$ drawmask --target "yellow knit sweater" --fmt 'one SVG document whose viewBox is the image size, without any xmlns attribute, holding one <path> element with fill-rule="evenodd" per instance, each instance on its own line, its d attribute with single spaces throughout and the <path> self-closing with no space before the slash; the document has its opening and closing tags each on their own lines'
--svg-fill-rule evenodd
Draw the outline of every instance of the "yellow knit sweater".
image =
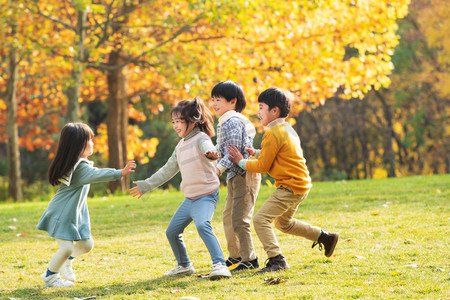
<svg viewBox="0 0 450 300">
<path fill-rule="evenodd" d="M 243 166 L 250 172 L 259 173 L 268 172 L 275 180 L 276 187 L 280 186 L 289 187 L 293 190 L 294 194 L 306 194 L 312 186 L 311 181 L 301 146 L 299 137 L 293 128 L 286 122 L 279 122 L 283 120 L 278 119 L 272 122 L 275 126 L 271 127 L 264 135 L 262 141 L 261 150 L 257 159 L 247 160 Z"/>
</svg>

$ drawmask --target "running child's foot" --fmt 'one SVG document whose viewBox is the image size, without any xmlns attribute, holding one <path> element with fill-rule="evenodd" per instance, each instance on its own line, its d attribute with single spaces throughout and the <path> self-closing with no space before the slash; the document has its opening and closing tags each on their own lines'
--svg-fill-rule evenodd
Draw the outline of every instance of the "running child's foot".
<svg viewBox="0 0 450 300">
<path fill-rule="evenodd" d="M 52 275 L 46 276 L 46 273 L 45 273 L 41 276 L 45 284 L 45 288 L 56 287 L 70 287 L 74 285 L 74 283 L 70 281 L 62 279 L 58 273 Z"/>
<path fill-rule="evenodd" d="M 244 270 L 255 269 L 259 268 L 259 264 L 257 256 L 255 259 L 250 261 L 244 262 L 241 261 L 237 266 L 236 268 L 231 269 L 231 272 L 234 272 Z"/>
<path fill-rule="evenodd" d="M 61 276 L 65 279 L 74 282 L 76 279 L 76 277 L 74 272 L 72 268 L 72 260 L 67 259 L 61 268 L 60 271 Z"/>
<path fill-rule="evenodd" d="M 227 264 L 219 263 L 221 262 L 217 263 L 212 266 L 212 270 L 209 276 L 210 280 L 217 280 L 223 278 L 227 278 L 231 277 L 231 274 L 226 265 Z"/>
<path fill-rule="evenodd" d="M 195 273 L 195 270 L 192 264 L 188 265 L 190 266 L 184 267 L 180 265 L 175 266 L 175 268 L 171 270 L 164 274 L 165 276 L 182 275 L 187 276 Z"/>
<path fill-rule="evenodd" d="M 325 253 L 324 253 L 326 257 L 330 257 L 333 254 L 334 250 L 339 238 L 339 233 L 333 233 L 327 232 L 322 230 L 320 235 L 318 241 L 313 243 L 312 248 L 313 248 L 317 245 L 319 245 L 319 250 L 322 250 L 322 245 L 325 250 Z"/>
<path fill-rule="evenodd" d="M 286 261 L 284 256 L 281 254 L 277 255 L 277 256 L 270 258 L 266 261 L 266 266 L 260 270 L 254 273 L 256 275 L 262 274 L 268 272 L 281 271 L 279 270 L 289 269 L 289 266 Z"/>
</svg>

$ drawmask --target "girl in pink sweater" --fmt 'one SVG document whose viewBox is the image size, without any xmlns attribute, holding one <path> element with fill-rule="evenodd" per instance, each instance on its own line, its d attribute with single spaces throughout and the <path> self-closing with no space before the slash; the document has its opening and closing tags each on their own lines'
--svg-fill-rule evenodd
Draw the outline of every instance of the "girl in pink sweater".
<svg viewBox="0 0 450 300">
<path fill-rule="evenodd" d="M 134 182 L 137 186 L 130 189 L 130 195 L 140 198 L 143 194 L 156 188 L 168 181 L 180 171 L 182 179 L 180 187 L 186 198 L 177 210 L 169 223 L 166 234 L 177 262 L 177 266 L 164 275 L 192 275 L 195 270 L 189 259 L 183 239 L 182 234 L 185 228 L 193 221 L 201 238 L 209 251 L 212 261 L 212 270 L 209 276 L 211 280 L 227 277 L 231 277 L 231 273 L 226 266 L 222 250 L 210 224 L 219 198 L 219 181 L 216 161 L 208 159 L 204 154 L 216 151 L 210 137 L 215 135 L 212 120 L 212 114 L 202 101 L 196 97 L 192 101 L 186 100 L 180 102 L 171 110 L 173 128 L 181 138 L 168 162 L 148 179 Z"/>
</svg>

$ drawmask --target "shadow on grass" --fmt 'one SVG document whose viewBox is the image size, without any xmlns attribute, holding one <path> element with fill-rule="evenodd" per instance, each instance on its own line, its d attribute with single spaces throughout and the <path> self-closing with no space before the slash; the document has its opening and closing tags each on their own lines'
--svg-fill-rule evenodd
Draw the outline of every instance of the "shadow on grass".
<svg viewBox="0 0 450 300">
<path fill-rule="evenodd" d="M 184 289 L 197 284 L 205 280 L 209 281 L 209 278 L 200 278 L 196 276 L 182 277 L 184 276 L 174 276 L 170 277 L 162 276 L 157 278 L 136 282 L 127 282 L 86 288 L 76 284 L 74 287 L 62 288 L 45 288 L 42 286 L 35 288 L 29 288 L 19 289 L 2 295 L 2 299 L 44 299 L 65 298 L 73 299 L 78 298 L 86 298 L 96 296 L 97 299 L 104 297 L 124 295 L 144 295 L 149 291 L 160 290 L 168 295 L 163 298 L 168 298 L 179 297 L 175 294 L 182 293 Z"/>
</svg>

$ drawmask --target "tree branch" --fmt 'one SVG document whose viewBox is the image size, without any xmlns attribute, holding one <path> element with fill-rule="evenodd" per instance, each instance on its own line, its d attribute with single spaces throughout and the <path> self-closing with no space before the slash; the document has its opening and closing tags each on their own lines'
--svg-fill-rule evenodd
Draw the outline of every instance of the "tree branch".
<svg viewBox="0 0 450 300">
<path fill-rule="evenodd" d="M 156 49 L 172 41 L 178 37 L 178 36 L 187 31 L 191 28 L 192 24 L 196 23 L 197 21 L 201 19 L 202 15 L 201 13 L 196 19 L 195 18 L 191 24 L 187 24 L 182 27 L 169 38 L 166 40 L 159 43 L 154 47 L 148 50 L 143 52 L 137 56 L 126 61 L 122 64 L 114 66 L 112 66 L 105 64 L 90 64 L 85 67 L 87 68 L 91 68 L 100 70 L 105 71 L 105 70 L 110 71 L 120 69 L 131 63 L 135 63 L 139 61 L 144 56 L 152 52 Z"/>
<path fill-rule="evenodd" d="M 37 0 L 34 0 L 35 5 L 38 14 L 54 22 L 62 25 L 65 27 L 74 31 L 76 31 L 76 29 L 73 25 L 52 16 L 47 15 L 42 12 L 39 7 L 37 3 Z"/>
</svg>

